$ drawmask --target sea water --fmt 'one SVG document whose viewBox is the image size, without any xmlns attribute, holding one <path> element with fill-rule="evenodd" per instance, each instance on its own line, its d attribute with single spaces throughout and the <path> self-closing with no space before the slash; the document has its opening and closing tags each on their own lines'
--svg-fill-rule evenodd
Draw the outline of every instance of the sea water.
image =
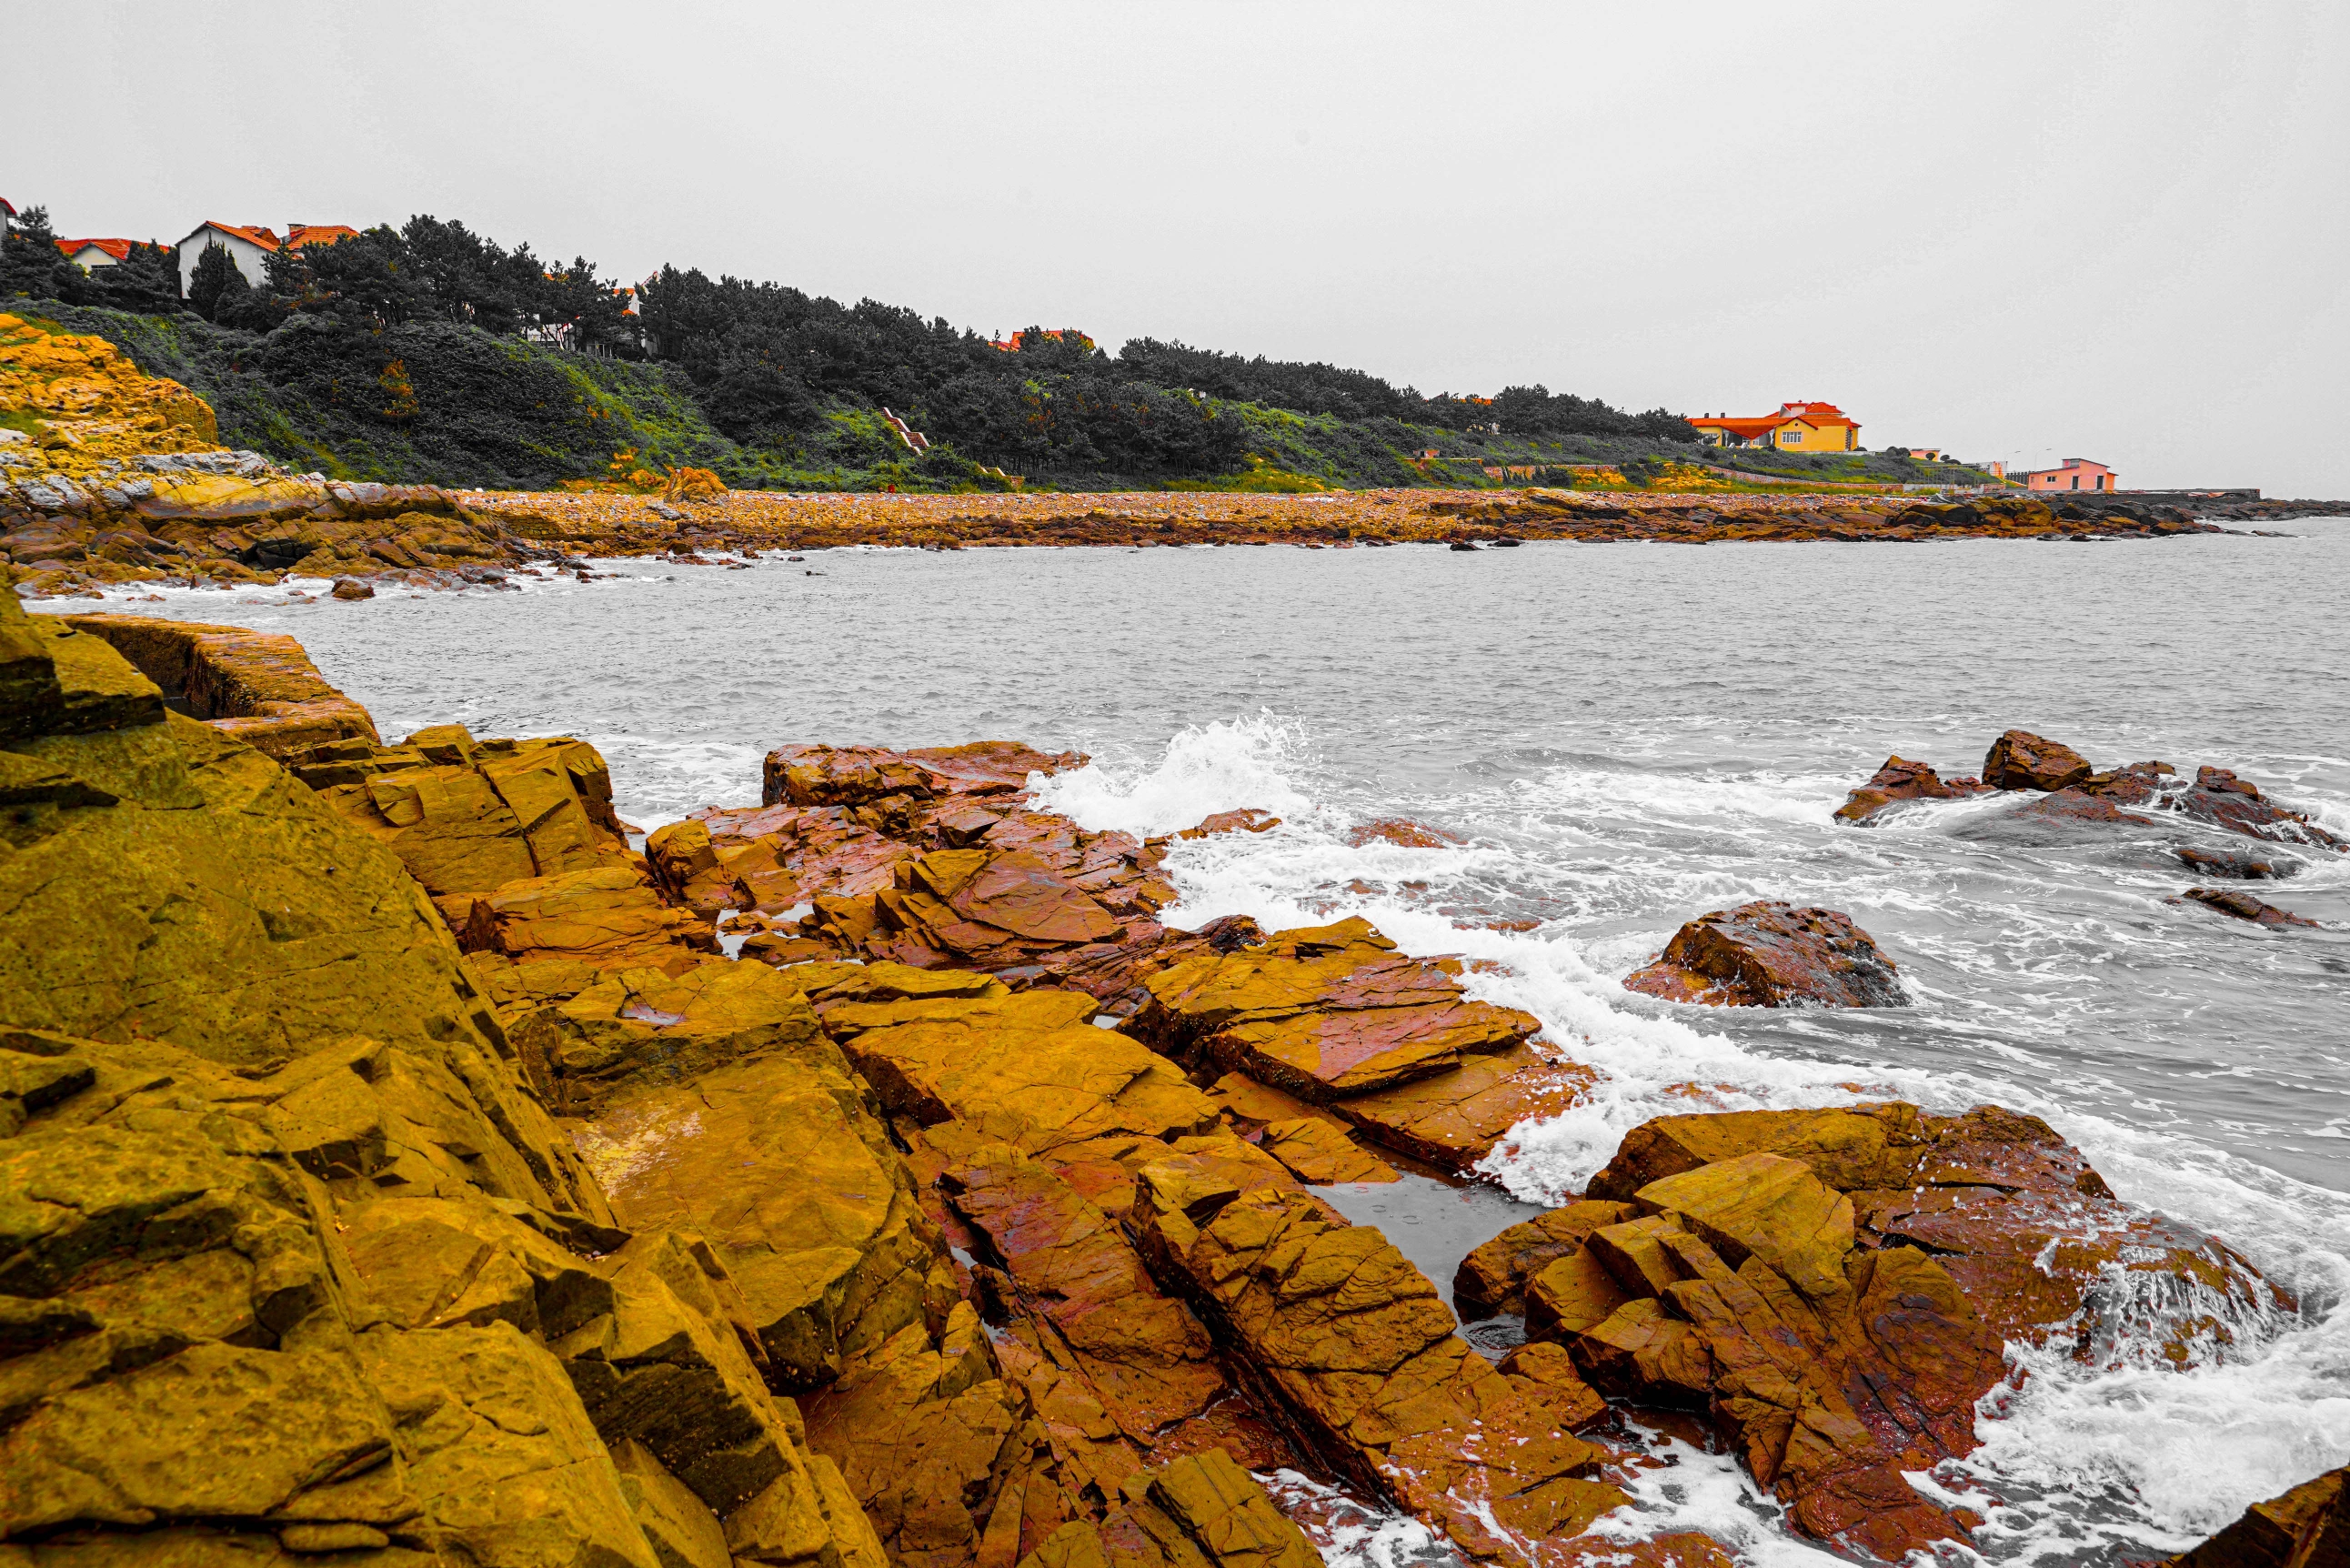
<svg viewBox="0 0 2350 1568">
<path fill-rule="evenodd" d="M 1513 550 L 1251 547 L 810 551 L 729 569 L 640 560 L 598 563 L 598 581 L 515 575 L 511 586 L 339 602 L 278 590 L 182 591 L 104 607 L 292 632 L 388 735 L 455 720 L 484 735 L 577 733 L 608 756 L 622 815 L 648 827 L 702 805 L 755 804 L 763 753 L 789 740 L 917 745 L 1010 737 L 1095 758 L 1042 786 L 1045 803 L 1088 826 L 1160 834 L 1236 806 L 1274 811 L 1280 828 L 1176 845 L 1174 924 L 1244 912 L 1271 927 L 1364 914 L 1409 950 L 1477 958 L 1471 992 L 1538 1014 L 1551 1038 L 1605 1075 L 1586 1106 L 1517 1133 L 1483 1172 L 1498 1190 L 1468 1209 L 1492 1228 L 1580 1187 L 1632 1125 L 1660 1113 L 1905 1097 L 1942 1113 L 1990 1100 L 2046 1116 L 2127 1198 L 2220 1234 L 2301 1298 L 2298 1316 L 2238 1324 L 2237 1344 L 2178 1371 L 2124 1326 L 2086 1360 L 2016 1349 L 2016 1378 L 1985 1400 L 1978 1452 L 1918 1481 L 1987 1515 L 1981 1550 L 1998 1562 L 2092 1563 L 2170 1552 L 2350 1452 L 2350 857 L 2280 848 L 2297 874 L 2251 890 L 2332 929 L 2262 929 L 2174 898 L 2194 881 L 2172 846 L 2246 846 L 2178 826 L 2116 835 L 2019 830 L 2002 798 L 1914 805 L 1863 829 L 1834 824 L 1832 810 L 1892 752 L 1970 774 L 1997 733 L 2017 725 L 2068 742 L 2097 763 L 2219 763 L 2350 837 L 2350 519 L 2314 519 L 2273 538 L 2240 534 L 2084 543 L 1528 545 Z M 1914 1006 L 1866 1012 L 1693 1010 L 1626 993 L 1617 982 L 1691 916 L 1766 896 L 1844 909 L 1894 957 Z M 1728 1459 L 1686 1449 L 1635 1485 L 1644 1511 L 1622 1528 L 1700 1527 L 1766 1562 L 1812 1558 Z M 1339 1195 L 1446 1283 L 1458 1251 L 1411 1231 L 1453 1197 L 1416 1189 Z M 1425 1554 L 1417 1528 L 1367 1514 L 1322 1536 L 1332 1557 L 1371 1563 Z M 1351 826 L 1403 816 L 1451 836 L 1440 849 L 1347 842 Z"/>
</svg>

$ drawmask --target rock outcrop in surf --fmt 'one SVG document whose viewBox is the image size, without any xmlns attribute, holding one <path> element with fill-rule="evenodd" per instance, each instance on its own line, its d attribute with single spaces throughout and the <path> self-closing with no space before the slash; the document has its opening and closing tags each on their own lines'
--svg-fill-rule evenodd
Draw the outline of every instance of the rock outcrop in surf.
<svg viewBox="0 0 2350 1568">
<path fill-rule="evenodd" d="M 1790 1007 L 1880 1007 L 1909 1005 L 1894 965 L 1866 931 L 1839 911 L 1761 899 L 1728 910 L 1715 911 L 1683 924 L 1656 960 L 1625 978 L 1625 988 L 1670 1001 L 1721 1006 Z"/>
<path fill-rule="evenodd" d="M 35 625 L 0 596 L 0 1542 L 39 1564 L 152 1559 L 599 1568 L 1311 1568 L 1314 1543 L 1257 1477 L 1287 1469 L 1419 1519 L 1480 1563 L 1728 1567 L 1721 1546 L 1687 1532 L 1624 1540 L 1652 1411 L 1705 1422 L 1810 1536 L 1882 1559 L 1965 1538 L 1970 1522 L 1903 1476 L 1973 1446 L 1975 1402 L 2003 1376 L 2002 1341 L 2094 1336 L 2111 1281 L 2139 1276 L 2209 1310 L 2173 1320 L 2177 1359 L 2289 1303 L 2224 1244 L 2126 1203 L 2043 1122 L 1991 1106 L 1944 1117 L 1906 1105 L 1664 1117 L 1633 1129 L 1583 1196 L 1478 1248 L 1454 1282 L 1464 1313 L 1523 1312 L 1530 1341 L 1494 1359 L 1461 1335 L 1437 1287 L 1378 1229 L 1348 1222 L 1315 1189 L 1475 1164 L 1518 1124 L 1573 1106 L 1596 1079 L 1529 1015 L 1470 998 L 1457 961 L 1411 955 L 1360 919 L 1269 933 L 1239 918 L 1189 932 L 1160 926 L 1157 851 L 1037 810 L 1026 779 L 1077 761 L 1019 747 L 778 749 L 762 808 L 702 814 L 631 850 L 602 757 L 576 739 L 484 740 L 443 724 L 385 746 L 366 730 L 270 755 L 237 732 L 254 714 L 191 717 L 124 654 L 204 647 L 132 626 Z M 724 957 L 719 918 L 772 925 Z M 800 935 L 772 918 L 803 902 L 825 914 Z"/>
<path fill-rule="evenodd" d="M 1907 800 L 1962 798 L 1990 793 L 2030 794 L 2034 797 L 2008 809 L 2008 816 L 2085 826 L 2189 827 L 2328 851 L 2350 851 L 2350 843 L 2223 767 L 2199 766 L 2190 781 L 2167 762 L 2147 761 L 2097 770 L 2072 748 L 2022 730 L 2010 730 L 1996 740 L 1984 762 L 1981 778 L 1942 779 L 1929 764 L 1894 756 L 1866 783 L 1854 789 L 1834 816 L 1847 825 L 1870 824 Z M 2181 857 L 2210 852 L 2182 846 Z"/>
</svg>

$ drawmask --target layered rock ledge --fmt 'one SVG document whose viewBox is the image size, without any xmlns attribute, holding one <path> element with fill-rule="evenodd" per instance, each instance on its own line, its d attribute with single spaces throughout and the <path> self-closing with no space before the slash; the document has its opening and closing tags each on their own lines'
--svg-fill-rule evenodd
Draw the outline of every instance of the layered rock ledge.
<svg viewBox="0 0 2350 1568">
<path fill-rule="evenodd" d="M 118 649 L 196 660 L 205 639 L 36 623 L 0 597 L 0 1548 L 37 1568 L 161 1562 L 541 1568 L 1310 1568 L 1319 1554 L 1259 1475 L 1285 1469 L 1419 1518 L 1481 1563 L 1730 1568 L 1705 1536 L 1652 1532 L 1626 1483 L 1663 1460 L 1644 1433 L 1702 1422 L 1812 1537 L 1877 1559 L 1965 1540 L 1970 1519 L 1912 1489 L 1904 1475 L 1969 1450 L 2006 1340 L 2037 1340 L 2095 1358 L 2145 1304 L 2178 1366 L 2293 1304 L 2222 1242 L 2126 1203 L 2044 1123 L 1990 1106 L 1949 1117 L 1905 1105 L 1662 1117 L 1632 1129 L 1585 1195 L 1478 1248 L 1455 1284 L 1464 1312 L 1522 1311 L 1529 1341 L 1493 1361 L 1463 1338 L 1439 1290 L 1376 1228 L 1347 1222 L 1315 1187 L 1397 1178 L 1382 1156 L 1461 1169 L 1593 1082 L 1526 1014 L 1471 998 L 1456 961 L 1408 954 L 1360 919 L 1268 934 L 1238 919 L 1187 932 L 1158 923 L 1159 850 L 1037 811 L 1025 781 L 1078 760 L 1003 742 L 917 752 L 782 746 L 770 762 L 766 806 L 688 819 L 631 853 L 602 757 L 576 739 L 485 740 L 445 724 L 381 745 L 372 730 L 269 754 L 240 735 L 254 715 L 191 716 Z M 2304 1568 L 2333 1552 L 2339 1484 L 2267 1504 L 2192 1561 Z M 718 918 L 768 926 L 723 956 Z M 772 915 L 804 901 L 824 915 L 798 934 Z"/>
</svg>

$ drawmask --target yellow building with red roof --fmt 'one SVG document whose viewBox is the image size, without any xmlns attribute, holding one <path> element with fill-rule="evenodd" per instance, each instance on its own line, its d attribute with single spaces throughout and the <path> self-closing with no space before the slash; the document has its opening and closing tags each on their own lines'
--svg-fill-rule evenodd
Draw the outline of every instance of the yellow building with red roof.
<svg viewBox="0 0 2350 1568">
<path fill-rule="evenodd" d="M 1810 452 L 1839 452 L 1857 450 L 1859 425 L 1831 402 L 1793 401 L 1783 404 L 1774 414 L 1752 418 L 1722 415 L 1691 416 L 1689 421 L 1709 444 L 1726 447 L 1766 447 L 1785 451 Z"/>
</svg>

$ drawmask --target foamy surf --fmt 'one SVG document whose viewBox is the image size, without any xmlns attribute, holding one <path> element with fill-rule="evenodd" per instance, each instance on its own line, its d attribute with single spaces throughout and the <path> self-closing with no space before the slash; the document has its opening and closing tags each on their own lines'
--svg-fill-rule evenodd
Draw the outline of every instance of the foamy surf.
<svg viewBox="0 0 2350 1568">
<path fill-rule="evenodd" d="M 1313 753 L 1294 727 L 1269 716 L 1185 731 L 1154 767 L 1089 768 L 1045 784 L 1046 803 L 1088 825 L 1156 833 L 1242 805 L 1275 809 L 1286 821 L 1275 831 L 1177 843 L 1168 863 L 1181 897 L 1168 917 L 1180 925 L 1240 912 L 1273 928 L 1362 914 L 1411 952 L 1456 952 L 1472 961 L 1470 994 L 1534 1012 L 1549 1042 L 1601 1075 L 1586 1101 L 1562 1116 L 1515 1128 L 1477 1171 L 1521 1200 L 1553 1205 L 1581 1190 L 1631 1128 L 1657 1115 L 1906 1099 L 1946 1114 L 1991 1100 L 2043 1116 L 2085 1150 L 2126 1197 L 2223 1237 L 2303 1300 L 2299 1315 L 2261 1314 L 2118 1268 L 2086 1308 L 2085 1360 L 2060 1334 L 2049 1347 L 2011 1346 L 2012 1377 L 1983 1401 L 1977 1452 L 1918 1480 L 1985 1517 L 1980 1552 L 1992 1561 L 2061 1564 L 2175 1552 L 2224 1524 L 2248 1505 L 2350 1457 L 2350 1334 L 2338 1308 L 2350 1280 L 2350 1201 L 2238 1158 L 2184 1143 L 2178 1135 L 2085 1112 L 2052 1091 L 2051 1059 L 1988 1034 L 1974 1060 L 1926 1066 L 1831 1054 L 1848 1035 L 1812 1035 L 1818 1054 L 1761 1050 L 1701 1016 L 1627 995 L 1614 978 L 1656 935 L 1586 943 L 1561 919 L 1525 931 L 1487 929 L 1440 912 L 1447 890 L 1523 868 L 1511 846 L 1474 828 L 1497 803 L 1481 800 L 1440 818 L 1468 841 L 1434 851 L 1347 843 L 1345 827 L 1378 810 L 1374 800 L 1324 805 L 1294 770 Z M 1653 777 L 1560 769 L 1516 789 L 1537 817 L 1584 810 L 1586 833 L 1606 816 L 1662 824 L 1707 821 L 1763 848 L 1775 824 L 1815 826 L 1842 797 L 1817 780 L 1668 780 L 1653 813 L 1641 808 Z M 1703 1530 L 1756 1563 L 1817 1565 L 1830 1556 L 1792 1536 L 1734 1459 L 1673 1444 L 1670 1467 L 1640 1472 L 1628 1488 L 1637 1502 L 1600 1530 L 1636 1539 L 1668 1530 Z M 1327 1562 L 1353 1568 L 1417 1562 L 1427 1542 L 1402 1521 L 1364 1515 L 1316 1534 Z M 1865 859 L 1901 860 L 1904 847 L 1984 808 L 1939 802 L 1896 831 L 1858 840 Z M 2227 1335 L 2193 1338 L 2184 1369 L 2162 1354 L 2181 1323 L 2222 1321 Z M 1882 907 L 1924 904 L 1926 895 L 1889 876 L 1877 890 Z M 1923 1015 L 1964 1006 L 1963 995 L 1913 984 Z M 1724 902 L 1750 888 L 1733 875 L 1714 885 Z"/>
</svg>

